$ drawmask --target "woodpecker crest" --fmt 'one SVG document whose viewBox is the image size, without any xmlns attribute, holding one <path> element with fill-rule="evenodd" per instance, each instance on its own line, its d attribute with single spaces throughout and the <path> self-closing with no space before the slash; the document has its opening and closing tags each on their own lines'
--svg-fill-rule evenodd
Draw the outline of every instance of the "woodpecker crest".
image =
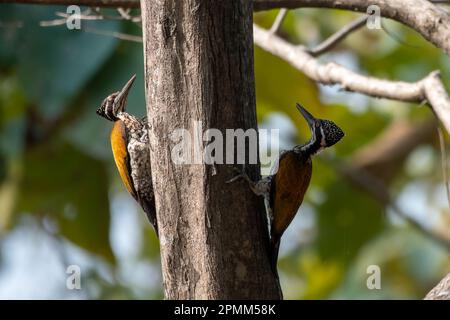
<svg viewBox="0 0 450 320">
<path fill-rule="evenodd" d="M 101 116 L 113 122 L 118 120 L 117 116 L 120 112 L 124 112 L 126 104 L 129 91 L 136 78 L 136 75 L 133 75 L 129 81 L 124 86 L 121 91 L 118 91 L 111 94 L 104 99 L 101 105 L 97 110 L 96 113 Z"/>
<path fill-rule="evenodd" d="M 111 145 L 115 162 L 121 178 L 127 189 L 130 193 L 143 208 L 155 230 L 157 232 L 156 214 L 151 176 L 150 151 L 148 133 L 148 125 L 146 121 L 138 119 L 134 116 L 127 113 L 125 110 L 128 94 L 136 77 L 134 74 L 131 78 L 120 91 L 114 92 L 104 99 L 101 105 L 96 112 L 100 116 L 114 123 L 111 135 Z"/>
<path fill-rule="evenodd" d="M 113 122 L 117 120 L 116 114 L 117 114 L 113 107 L 114 105 L 114 101 L 118 93 L 119 92 L 116 92 L 112 94 L 105 98 L 101 105 L 97 110 L 96 113 L 101 116 L 108 120 L 113 121 Z"/>
</svg>

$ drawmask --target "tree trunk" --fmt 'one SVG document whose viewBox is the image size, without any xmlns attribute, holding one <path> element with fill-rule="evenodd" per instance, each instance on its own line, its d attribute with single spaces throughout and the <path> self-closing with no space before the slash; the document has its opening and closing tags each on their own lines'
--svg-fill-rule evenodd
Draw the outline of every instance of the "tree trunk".
<svg viewBox="0 0 450 320">
<path fill-rule="evenodd" d="M 232 169 L 232 165 L 176 164 L 171 159 L 172 148 L 179 142 L 169 139 L 175 129 L 185 128 L 194 136 L 193 121 L 202 121 L 203 130 L 216 127 L 225 135 L 225 128 L 256 128 L 253 58 L 252 25 L 252 2 L 245 0 L 226 1 L 178 0 L 141 1 L 144 42 L 147 111 L 150 125 L 151 160 L 160 235 L 162 272 L 166 299 L 280 299 L 278 279 L 271 271 L 267 251 L 268 238 L 266 218 L 262 199 L 253 195 L 247 184 L 240 182 L 229 184 L 224 183 L 236 174 Z M 255 179 L 259 177 L 259 165 L 247 166 L 248 173 Z"/>
</svg>

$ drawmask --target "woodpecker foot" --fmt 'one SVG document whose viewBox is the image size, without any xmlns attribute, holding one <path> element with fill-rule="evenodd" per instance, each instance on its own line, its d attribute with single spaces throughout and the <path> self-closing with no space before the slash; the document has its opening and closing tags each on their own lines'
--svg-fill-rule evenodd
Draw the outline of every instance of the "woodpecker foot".
<svg viewBox="0 0 450 320">
<path fill-rule="evenodd" d="M 236 168 L 232 168 L 236 171 L 240 173 L 226 182 L 228 184 L 236 181 L 240 179 L 244 179 L 249 185 L 250 189 L 257 195 L 260 195 L 265 197 L 269 194 L 270 184 L 270 178 L 265 178 L 260 180 L 256 182 L 251 179 L 246 173 L 245 170 L 245 166 L 242 171 L 241 171 Z"/>
<path fill-rule="evenodd" d="M 237 167 L 233 167 L 233 171 L 234 171 L 238 174 L 226 182 L 228 184 L 232 183 L 240 179 L 243 179 L 248 182 L 251 187 L 255 184 L 250 178 L 245 171 L 245 164 L 240 171 Z"/>
<path fill-rule="evenodd" d="M 229 180 L 226 181 L 226 184 L 229 184 L 234 182 L 240 179 L 244 179 L 245 180 L 249 183 L 253 183 L 253 182 L 248 176 L 245 172 L 245 166 L 242 170 L 242 171 L 235 167 L 233 167 L 233 170 L 238 173 L 238 174 Z"/>
</svg>

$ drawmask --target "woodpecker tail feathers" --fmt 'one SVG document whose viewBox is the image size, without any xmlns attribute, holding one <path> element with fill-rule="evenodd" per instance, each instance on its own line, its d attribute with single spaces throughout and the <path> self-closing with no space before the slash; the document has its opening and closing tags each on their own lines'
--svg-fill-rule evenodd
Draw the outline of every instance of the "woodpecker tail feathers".
<svg viewBox="0 0 450 320">
<path fill-rule="evenodd" d="M 140 203 L 143 209 L 146 214 L 149 221 L 153 227 L 155 231 L 157 236 L 159 237 L 157 220 L 156 213 L 155 201 L 154 198 L 152 200 L 146 201 L 140 201 Z"/>
</svg>

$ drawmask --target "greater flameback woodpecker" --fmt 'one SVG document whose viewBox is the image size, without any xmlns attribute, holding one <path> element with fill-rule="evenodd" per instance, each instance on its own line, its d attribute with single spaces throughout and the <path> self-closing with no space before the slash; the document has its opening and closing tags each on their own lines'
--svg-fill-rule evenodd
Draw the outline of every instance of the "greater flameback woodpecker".
<svg viewBox="0 0 450 320">
<path fill-rule="evenodd" d="M 158 235 L 155 204 L 151 175 L 150 152 L 147 121 L 139 119 L 125 111 L 128 93 L 136 77 L 134 74 L 121 90 L 113 93 L 106 97 L 96 112 L 104 118 L 113 122 L 113 126 L 110 137 L 113 156 L 120 176 L 126 188 L 136 201 L 141 205 L 154 229 Z"/>
<path fill-rule="evenodd" d="M 229 183 L 241 178 L 248 182 L 250 187 L 255 194 L 264 196 L 264 198 L 270 221 L 270 251 L 271 263 L 273 271 L 277 273 L 276 268 L 281 237 L 295 216 L 302 202 L 309 185 L 312 173 L 312 164 L 311 157 L 325 148 L 329 147 L 341 140 L 344 135 L 343 131 L 332 121 L 323 119 L 318 119 L 311 115 L 307 110 L 297 103 L 297 108 L 305 119 L 311 131 L 312 137 L 306 144 L 296 146 L 292 149 L 281 153 L 276 164 L 272 167 L 271 175 L 256 182 L 252 181 L 245 172 L 243 172 L 229 181 Z"/>
</svg>

